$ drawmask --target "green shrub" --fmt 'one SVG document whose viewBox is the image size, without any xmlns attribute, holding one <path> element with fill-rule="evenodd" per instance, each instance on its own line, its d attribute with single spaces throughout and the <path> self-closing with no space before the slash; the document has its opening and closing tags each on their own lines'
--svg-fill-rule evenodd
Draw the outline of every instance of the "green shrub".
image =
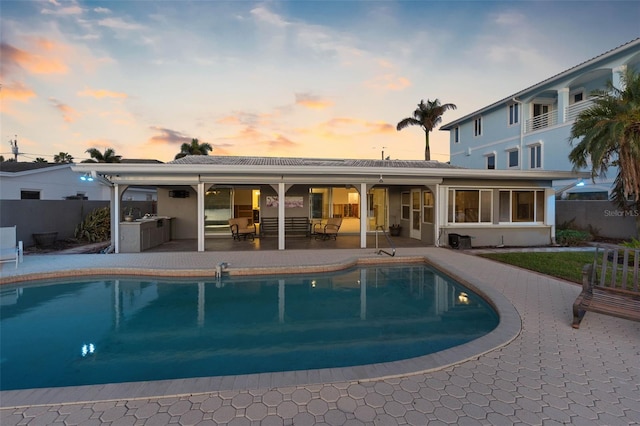
<svg viewBox="0 0 640 426">
<path fill-rule="evenodd" d="M 110 237 L 110 209 L 107 207 L 103 207 L 94 210 L 85 217 L 84 221 L 77 225 L 75 231 L 75 238 L 91 242 L 100 242 L 108 240 Z"/>
<path fill-rule="evenodd" d="M 578 246 L 583 245 L 587 242 L 593 240 L 593 236 L 589 232 L 570 229 L 561 229 L 556 231 L 556 241 L 559 245 L 564 246 Z"/>
<path fill-rule="evenodd" d="M 635 249 L 639 249 L 640 247 L 640 240 L 638 240 L 632 237 L 632 240 L 630 241 L 626 241 L 620 244 L 623 246 L 629 248 Z"/>
</svg>

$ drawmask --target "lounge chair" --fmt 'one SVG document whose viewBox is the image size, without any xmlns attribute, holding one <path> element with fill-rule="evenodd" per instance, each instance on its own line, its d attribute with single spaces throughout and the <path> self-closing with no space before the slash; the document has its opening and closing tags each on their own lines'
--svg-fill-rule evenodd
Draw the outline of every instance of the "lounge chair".
<svg viewBox="0 0 640 426">
<path fill-rule="evenodd" d="M 18 267 L 18 263 L 23 261 L 23 241 L 17 241 L 16 230 L 16 226 L 11 227 L 0 227 L 0 262 L 15 262 L 16 268 Z"/>
<path fill-rule="evenodd" d="M 249 237 L 254 240 L 256 233 L 256 226 L 253 222 L 251 218 L 245 217 L 238 218 L 229 218 L 229 225 L 231 230 L 232 236 L 234 240 L 240 240 L 241 236 L 245 241 Z"/>
<path fill-rule="evenodd" d="M 341 225 L 342 221 L 341 216 L 336 218 L 328 218 L 326 223 L 315 223 L 313 228 L 313 232 L 316 236 L 316 239 L 320 238 L 324 240 L 327 240 L 331 238 L 335 240 L 337 239 L 337 235 Z"/>
</svg>

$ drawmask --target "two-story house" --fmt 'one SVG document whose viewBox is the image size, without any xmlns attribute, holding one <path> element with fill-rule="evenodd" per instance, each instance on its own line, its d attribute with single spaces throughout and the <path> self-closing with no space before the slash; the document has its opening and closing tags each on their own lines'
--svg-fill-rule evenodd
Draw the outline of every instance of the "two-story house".
<svg viewBox="0 0 640 426">
<path fill-rule="evenodd" d="M 582 63 L 449 123 L 442 125 L 441 130 L 450 131 L 450 160 L 452 165 L 478 169 L 571 170 L 573 166 L 567 157 L 572 148 L 569 142 L 571 127 L 579 113 L 592 105 L 590 95 L 592 91 L 605 88 L 609 80 L 616 87 L 620 87 L 620 72 L 628 66 L 640 72 L 640 37 Z M 618 171 L 612 166 L 605 179 L 597 179 L 595 183 L 587 182 L 585 186 L 569 188 L 567 192 L 581 193 L 582 197 L 606 199 Z M 554 182 L 556 189 L 567 188 L 572 182 Z"/>
</svg>

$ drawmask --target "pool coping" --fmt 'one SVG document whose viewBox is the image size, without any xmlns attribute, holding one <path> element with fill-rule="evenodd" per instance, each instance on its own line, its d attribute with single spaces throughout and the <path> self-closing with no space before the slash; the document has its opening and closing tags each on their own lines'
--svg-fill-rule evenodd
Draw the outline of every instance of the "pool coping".
<svg viewBox="0 0 640 426">
<path fill-rule="evenodd" d="M 286 267 L 288 273 L 334 272 L 356 266 L 365 266 L 379 264 L 424 263 L 453 278 L 480 295 L 496 310 L 500 319 L 497 327 L 486 335 L 461 345 L 431 354 L 402 360 L 348 367 L 318 369 L 226 376 L 222 376 L 77 386 L 0 391 L 0 408 L 13 408 L 52 404 L 67 404 L 90 403 L 100 401 L 130 400 L 172 396 L 177 397 L 224 391 L 285 387 L 349 381 L 364 382 L 421 374 L 441 369 L 476 358 L 508 344 L 520 334 L 522 325 L 521 318 L 513 304 L 499 291 L 460 270 L 453 272 L 439 267 L 428 255 L 393 258 L 354 258 L 330 264 Z M 27 280 L 45 280 L 49 278 L 112 275 L 171 277 L 196 277 L 201 270 L 154 269 L 136 268 L 86 268 L 27 275 Z M 229 275 L 239 276 L 248 275 L 269 275 L 277 272 L 282 273 L 283 266 L 278 267 L 236 268 L 228 270 Z M 211 270 L 206 270 L 209 277 Z M 12 281 L 18 283 L 25 280 Z"/>
</svg>

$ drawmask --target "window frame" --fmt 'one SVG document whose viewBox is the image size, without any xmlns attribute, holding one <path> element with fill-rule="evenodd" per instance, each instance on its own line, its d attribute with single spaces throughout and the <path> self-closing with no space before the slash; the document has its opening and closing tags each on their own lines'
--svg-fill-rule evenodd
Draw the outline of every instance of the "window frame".
<svg viewBox="0 0 640 426">
<path fill-rule="evenodd" d="M 454 142 L 455 144 L 460 143 L 460 128 L 459 126 L 455 126 L 453 130 L 454 134 L 453 136 Z"/>
<path fill-rule="evenodd" d="M 545 190 L 524 188 L 515 188 L 511 189 L 498 189 L 498 224 L 516 224 L 520 225 L 527 224 L 545 224 L 546 208 L 546 199 Z M 514 193 L 529 193 L 533 194 L 532 199 L 533 203 L 531 207 L 533 214 L 533 220 L 520 220 L 513 215 L 518 213 L 518 209 L 514 209 L 514 203 L 516 203 L 516 199 L 514 199 Z M 509 220 L 504 220 L 503 213 L 503 202 L 507 202 L 509 208 L 508 212 Z M 503 194 L 508 194 L 508 202 L 503 198 Z M 541 214 L 542 218 L 537 217 Z M 540 201 L 543 205 L 539 205 Z"/>
<path fill-rule="evenodd" d="M 515 169 L 520 167 L 520 152 L 519 148 L 515 147 L 517 148 L 513 148 L 507 149 L 505 150 L 507 154 L 506 163 L 507 169 Z M 515 165 L 511 165 L 512 154 L 514 154 L 515 152 L 516 157 L 516 161 Z"/>
<path fill-rule="evenodd" d="M 471 225 L 475 226 L 480 225 L 484 226 L 493 224 L 493 196 L 494 190 L 490 188 L 477 189 L 473 188 L 449 188 L 447 194 L 448 198 L 447 203 L 447 224 L 459 226 Z M 456 211 L 456 192 L 478 192 L 477 221 L 467 221 L 467 211 L 464 212 L 465 220 L 461 221 L 457 220 L 457 215 L 463 213 L 462 211 Z M 486 217 L 486 213 L 483 208 L 483 199 L 483 194 L 488 197 L 488 218 Z M 468 207 L 466 210 L 474 210 Z"/>
<path fill-rule="evenodd" d="M 485 168 L 488 170 L 494 170 L 496 169 L 497 159 L 497 154 L 494 152 L 486 154 L 485 155 Z M 489 160 L 491 157 L 493 160 L 493 167 L 490 167 Z"/>
<path fill-rule="evenodd" d="M 542 145 L 543 144 L 539 143 L 528 145 L 529 151 L 529 169 L 542 169 Z"/>
<path fill-rule="evenodd" d="M 519 103 L 515 102 L 508 104 L 507 113 L 507 122 L 508 126 L 513 126 L 519 124 L 519 116 L 520 108 Z"/>
<path fill-rule="evenodd" d="M 428 190 L 424 190 L 422 193 L 422 211 L 423 209 L 422 218 L 422 223 L 430 223 L 430 224 L 434 223 L 435 219 L 434 209 L 435 205 L 435 196 L 432 191 Z M 428 193 L 431 197 L 426 197 Z M 427 220 L 429 218 L 432 220 Z"/>
<path fill-rule="evenodd" d="M 474 137 L 480 137 L 483 135 L 482 122 L 482 116 L 477 116 L 479 117 L 474 118 Z"/>
<path fill-rule="evenodd" d="M 401 220 L 410 220 L 411 204 L 411 194 L 412 193 L 403 191 L 402 193 L 401 191 Z M 406 201 L 405 198 L 405 194 L 406 196 Z"/>
</svg>

